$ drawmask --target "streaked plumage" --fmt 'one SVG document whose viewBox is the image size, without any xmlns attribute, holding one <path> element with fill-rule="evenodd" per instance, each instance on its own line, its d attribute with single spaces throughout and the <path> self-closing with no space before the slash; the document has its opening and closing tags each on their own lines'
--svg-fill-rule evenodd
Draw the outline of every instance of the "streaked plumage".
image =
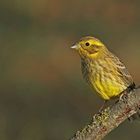
<svg viewBox="0 0 140 140">
<path fill-rule="evenodd" d="M 77 43 L 73 46 L 78 52 L 81 58 L 81 65 L 82 73 L 84 78 L 90 86 L 90 87 L 95 89 L 99 95 L 100 96 L 105 100 L 109 100 L 114 97 L 118 96 L 126 89 L 130 86 L 134 86 L 134 84 L 133 80 L 131 76 L 124 65 L 119 59 L 118 57 L 117 57 L 107 49 L 105 45 L 99 40 L 93 37 L 88 37 L 90 36 L 82 38 L 78 43 Z"/>
</svg>

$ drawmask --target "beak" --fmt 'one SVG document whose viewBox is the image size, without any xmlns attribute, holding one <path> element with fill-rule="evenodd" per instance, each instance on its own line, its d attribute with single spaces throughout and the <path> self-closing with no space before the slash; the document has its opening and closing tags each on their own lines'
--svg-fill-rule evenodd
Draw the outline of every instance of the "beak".
<svg viewBox="0 0 140 140">
<path fill-rule="evenodd" d="M 78 45 L 74 45 L 70 47 L 73 49 L 77 49 L 76 50 L 80 47 Z"/>
</svg>

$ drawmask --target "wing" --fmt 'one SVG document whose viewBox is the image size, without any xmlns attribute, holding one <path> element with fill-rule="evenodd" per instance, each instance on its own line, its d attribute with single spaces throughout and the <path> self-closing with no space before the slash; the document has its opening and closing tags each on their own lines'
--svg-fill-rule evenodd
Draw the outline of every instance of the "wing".
<svg viewBox="0 0 140 140">
<path fill-rule="evenodd" d="M 114 54 L 110 53 L 112 54 L 108 55 L 109 59 L 111 62 L 112 64 L 113 62 L 114 67 L 116 70 L 119 77 L 121 77 L 121 79 L 127 84 L 125 85 L 129 85 L 128 86 L 134 83 L 132 78 L 130 74 L 125 66 L 118 57 L 117 58 Z"/>
</svg>

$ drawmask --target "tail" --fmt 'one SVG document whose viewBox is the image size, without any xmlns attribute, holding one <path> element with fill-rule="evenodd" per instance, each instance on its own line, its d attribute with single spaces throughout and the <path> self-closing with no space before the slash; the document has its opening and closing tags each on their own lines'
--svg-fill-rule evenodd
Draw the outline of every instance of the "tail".
<svg viewBox="0 0 140 140">
<path fill-rule="evenodd" d="M 136 113 L 127 119 L 131 122 L 136 120 L 139 121 L 140 121 L 140 112 L 138 112 Z"/>
<path fill-rule="evenodd" d="M 136 120 L 140 121 L 140 107 L 137 112 L 138 113 L 136 113 L 127 119 L 131 122 L 135 120 Z M 129 90 L 137 89 L 140 88 L 140 84 L 139 86 L 134 85 L 136 84 L 134 82 L 133 85 L 132 84 L 129 88 L 128 86 Z"/>
</svg>

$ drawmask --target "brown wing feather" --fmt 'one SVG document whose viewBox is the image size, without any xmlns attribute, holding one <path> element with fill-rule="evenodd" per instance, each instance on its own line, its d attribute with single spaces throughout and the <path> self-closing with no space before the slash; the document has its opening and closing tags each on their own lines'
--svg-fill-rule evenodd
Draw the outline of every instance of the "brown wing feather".
<svg viewBox="0 0 140 140">
<path fill-rule="evenodd" d="M 117 57 L 113 54 L 111 53 L 109 56 L 114 64 L 115 68 L 116 67 L 118 74 L 122 79 L 128 86 L 132 84 L 133 84 L 133 80 L 130 74 L 125 66 L 118 57 Z"/>
</svg>

